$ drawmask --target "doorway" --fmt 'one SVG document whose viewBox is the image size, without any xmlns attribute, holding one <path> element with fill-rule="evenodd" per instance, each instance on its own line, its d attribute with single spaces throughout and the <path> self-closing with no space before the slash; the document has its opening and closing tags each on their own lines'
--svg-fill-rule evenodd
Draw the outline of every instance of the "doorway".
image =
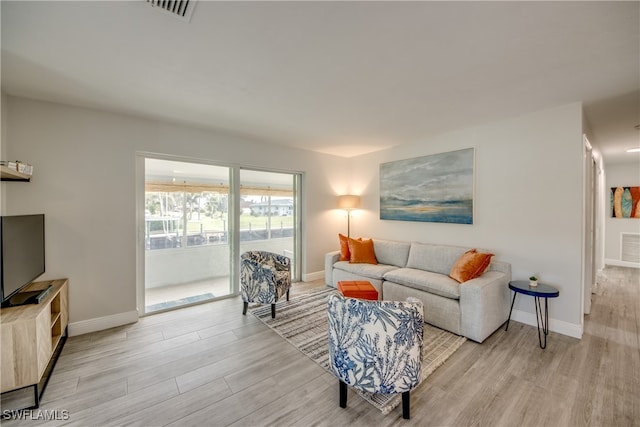
<svg viewBox="0 0 640 427">
<path fill-rule="evenodd" d="M 292 280 L 300 280 L 300 202 L 302 177 L 300 173 L 281 172 L 203 163 L 195 160 L 144 154 L 138 154 L 138 224 L 139 234 L 138 257 L 138 315 L 151 314 L 218 299 L 236 296 L 239 292 L 238 269 L 240 254 L 248 250 L 264 250 L 288 256 L 292 261 Z"/>
</svg>

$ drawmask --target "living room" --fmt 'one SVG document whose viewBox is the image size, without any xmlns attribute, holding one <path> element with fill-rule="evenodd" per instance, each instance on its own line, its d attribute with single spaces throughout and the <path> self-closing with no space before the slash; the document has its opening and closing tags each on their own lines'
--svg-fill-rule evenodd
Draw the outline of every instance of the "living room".
<svg viewBox="0 0 640 427">
<path fill-rule="evenodd" d="M 597 153 L 604 144 L 585 111 L 592 111 L 579 94 L 528 100 L 524 108 L 509 104 L 510 114 L 488 117 L 481 111 L 492 103 L 507 102 L 507 98 L 494 99 L 476 85 L 505 86 L 495 95 L 521 91 L 546 79 L 555 81 L 552 69 L 538 69 L 515 76 L 497 75 L 490 81 L 470 81 L 463 89 L 469 105 L 439 105 L 418 109 L 421 100 L 438 91 L 421 93 L 419 88 L 401 87 L 416 113 L 401 109 L 405 116 L 393 123 L 429 121 L 444 123 L 417 138 L 410 133 L 385 134 L 384 124 L 358 135 L 358 126 L 341 128 L 324 141 L 322 150 L 284 143 L 286 132 L 278 129 L 269 134 L 269 116 L 255 120 L 259 123 L 247 133 L 238 117 L 221 113 L 215 126 L 209 128 L 194 120 L 201 112 L 184 100 L 176 107 L 194 118 L 193 123 L 143 111 L 163 102 L 161 92 L 119 109 L 106 107 L 108 99 L 127 100 L 124 95 L 65 77 L 64 73 L 41 63 L 48 48 L 45 38 L 29 41 L 29 27 L 42 25 L 53 34 L 64 33 L 69 23 L 61 18 L 68 10 L 55 4 L 33 3 L 26 6 L 3 1 L 2 159 L 21 159 L 35 166 L 31 183 L 2 183 L 2 215 L 45 213 L 47 220 L 46 248 L 47 270 L 42 279 L 69 278 L 69 334 L 73 337 L 138 321 L 137 290 L 139 280 L 137 203 L 137 154 L 154 153 L 190 160 L 303 173 L 301 278 L 306 281 L 322 279 L 324 254 L 338 247 L 337 233 L 345 231 L 346 218 L 336 205 L 336 197 L 344 193 L 361 195 L 361 207 L 351 219 L 351 235 L 487 248 L 499 259 L 511 263 L 512 278 L 527 278 L 534 273 L 561 290 L 549 306 L 550 331 L 579 340 L 584 332 L 585 275 L 592 267 L 585 262 L 584 175 L 585 134 Z M 474 216 L 472 225 L 379 220 L 379 168 L 381 163 L 468 148 L 475 149 Z M 621 49 L 625 62 L 608 76 L 608 80 L 627 82 L 629 74 L 638 76 L 637 2 L 630 2 L 609 10 L 616 21 L 608 27 L 632 31 L 631 52 Z M 387 88 L 362 97 L 359 112 L 340 108 L 339 97 L 328 97 L 325 112 L 337 123 L 362 120 L 362 116 L 388 101 L 381 96 L 392 93 L 402 73 L 393 77 Z M 628 180 L 604 186 L 638 185 L 639 157 L 630 161 L 600 165 L 608 175 Z M 279 86 L 270 103 L 289 96 L 301 102 L 301 110 L 322 100 L 305 101 L 300 79 L 291 81 L 290 92 Z M 511 319 L 536 328 L 535 311 L 530 300 L 519 299 Z M 247 4 L 235 11 L 228 3 L 219 6 L 254 23 L 261 22 L 259 15 L 270 7 Z M 95 62 L 90 73 L 108 72 L 119 58 L 107 55 L 106 46 L 95 46 L 105 62 Z M 616 87 L 602 98 L 625 95 L 636 101 L 639 92 L 637 77 L 633 87 Z M 118 13 L 110 7 L 81 2 L 78 6 L 86 15 Z M 24 87 L 20 75 L 38 80 L 55 80 L 55 89 Z M 597 2 L 593 10 L 576 9 L 576 20 L 602 15 Z M 32 58 L 21 55 L 21 36 L 42 57 Z M 198 3 L 190 25 L 197 25 L 200 10 L 216 9 L 215 3 Z M 392 98 L 384 112 L 391 120 L 402 98 Z M 456 114 L 439 115 L 438 109 L 462 110 L 457 124 L 446 123 Z M 311 10 L 295 11 L 315 23 L 318 4 L 311 4 Z M 289 110 L 294 130 L 304 122 L 304 114 Z M 360 16 L 361 10 L 322 10 L 330 17 L 341 12 Z M 358 73 L 346 73 L 343 79 L 357 86 Z M 618 253 L 605 253 L 603 241 L 601 260 L 619 258 Z M 380 9 L 370 17 L 379 24 L 386 9 Z M 83 102 L 85 85 L 95 101 Z M 628 220 L 628 231 L 638 231 L 638 225 Z M 77 44 L 78 57 L 89 47 Z M 315 115 L 308 126 L 323 124 Z M 603 56 L 612 42 L 596 52 Z M 638 121 L 637 102 L 631 119 Z M 264 140 L 255 134 L 257 129 L 265 131 Z M 116 77 L 127 67 L 111 70 Z M 327 69 L 327 74 L 340 72 L 341 68 Z M 630 24 L 623 18 L 631 16 L 636 20 Z M 66 98 L 51 94 L 65 91 Z M 241 85 L 234 93 L 243 94 Z M 83 30 L 91 33 L 90 23 Z M 480 67 L 480 60 L 469 65 Z"/>
</svg>

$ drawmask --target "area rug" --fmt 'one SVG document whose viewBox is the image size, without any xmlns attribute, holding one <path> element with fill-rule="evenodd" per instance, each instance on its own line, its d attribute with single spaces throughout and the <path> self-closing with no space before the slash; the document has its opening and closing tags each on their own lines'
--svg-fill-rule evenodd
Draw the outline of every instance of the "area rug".
<svg viewBox="0 0 640 427">
<path fill-rule="evenodd" d="M 330 372 L 329 361 L 327 309 L 327 297 L 332 292 L 336 292 L 335 288 L 322 288 L 322 289 L 291 298 L 290 301 L 279 301 L 276 305 L 276 318 L 272 320 L 270 304 L 258 306 L 249 309 L 255 316 L 311 359 Z M 424 328 L 423 361 L 421 376 L 421 383 L 450 357 L 466 340 L 465 338 L 426 324 Z M 401 395 L 387 395 L 358 392 L 362 397 L 386 415 L 401 402 Z"/>
</svg>

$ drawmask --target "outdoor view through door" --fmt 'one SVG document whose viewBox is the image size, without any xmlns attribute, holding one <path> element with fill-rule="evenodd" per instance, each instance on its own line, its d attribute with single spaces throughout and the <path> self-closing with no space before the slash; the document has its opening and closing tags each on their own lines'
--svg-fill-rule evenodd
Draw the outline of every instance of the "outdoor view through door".
<svg viewBox="0 0 640 427">
<path fill-rule="evenodd" d="M 299 176 L 295 174 L 278 173 L 146 157 L 144 161 L 145 168 L 144 217 L 144 313 L 151 313 L 209 300 L 232 296 L 237 293 L 237 283 L 234 287 L 233 260 L 246 250 L 265 250 L 290 256 L 295 270 L 296 237 L 297 191 Z"/>
<path fill-rule="evenodd" d="M 278 173 L 240 169 L 240 207 L 241 211 L 240 220 L 240 253 L 253 250 L 269 251 L 292 258 L 292 277 L 296 277 L 295 247 L 297 246 L 295 236 L 297 212 L 295 200 L 296 188 L 295 175 L 282 173 Z"/>
</svg>

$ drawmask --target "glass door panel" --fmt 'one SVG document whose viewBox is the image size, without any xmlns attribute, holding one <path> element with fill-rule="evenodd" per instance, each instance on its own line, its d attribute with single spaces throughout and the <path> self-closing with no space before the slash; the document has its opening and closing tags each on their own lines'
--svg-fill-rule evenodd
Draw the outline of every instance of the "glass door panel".
<svg viewBox="0 0 640 427">
<path fill-rule="evenodd" d="M 272 252 L 287 256 L 292 259 L 292 278 L 299 280 L 297 262 L 298 258 L 297 251 L 298 246 L 297 239 L 299 235 L 297 223 L 298 211 L 298 185 L 299 175 L 293 174 L 260 171 L 240 168 L 240 210 L 239 214 L 240 254 L 250 250 L 259 250 Z"/>
<path fill-rule="evenodd" d="M 145 158 L 145 226 L 144 287 L 145 313 L 150 313 L 218 298 L 232 294 L 230 266 L 231 255 L 229 233 L 229 192 L 230 168 L 197 163 L 151 158 Z"/>
</svg>

